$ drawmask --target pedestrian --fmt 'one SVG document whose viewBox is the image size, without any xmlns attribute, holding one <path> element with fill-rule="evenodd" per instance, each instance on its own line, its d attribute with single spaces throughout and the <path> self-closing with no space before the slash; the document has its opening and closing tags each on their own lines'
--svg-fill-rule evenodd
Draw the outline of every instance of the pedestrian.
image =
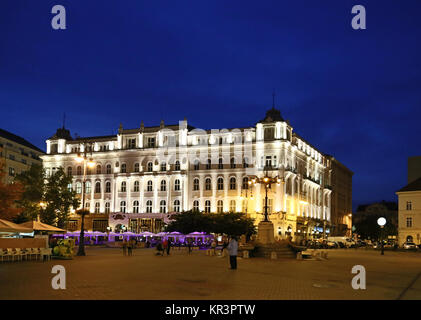
<svg viewBox="0 0 421 320">
<path fill-rule="evenodd" d="M 123 251 L 123 255 L 126 256 L 127 254 L 127 243 L 126 239 L 124 239 L 122 245 Z"/>
<path fill-rule="evenodd" d="M 191 254 L 192 250 L 192 240 L 190 239 L 188 239 L 188 245 L 187 243 L 188 247 L 188 254 Z"/>
<path fill-rule="evenodd" d="M 216 242 L 214 239 L 211 244 L 211 247 L 213 251 L 213 254 L 216 255 Z"/>
<path fill-rule="evenodd" d="M 168 245 L 168 241 L 166 238 L 163 242 L 163 256 L 165 252 L 169 252 L 167 251 L 168 249 L 167 250 Z"/>
<path fill-rule="evenodd" d="M 131 238 L 128 242 L 127 246 L 128 252 L 128 256 L 132 256 L 132 254 L 133 242 Z"/>
<path fill-rule="evenodd" d="M 238 247 L 238 243 L 236 237 L 232 237 L 227 247 L 230 258 L 230 265 L 232 270 L 236 270 L 237 268 L 237 261 Z"/>
<path fill-rule="evenodd" d="M 172 243 L 170 237 L 167 242 L 167 255 L 171 254 L 170 253 L 171 243 Z"/>
</svg>

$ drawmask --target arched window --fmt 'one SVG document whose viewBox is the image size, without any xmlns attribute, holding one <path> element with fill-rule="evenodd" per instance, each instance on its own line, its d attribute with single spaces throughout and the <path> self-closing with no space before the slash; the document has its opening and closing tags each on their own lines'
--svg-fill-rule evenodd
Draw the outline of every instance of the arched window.
<svg viewBox="0 0 421 320">
<path fill-rule="evenodd" d="M 147 190 L 148 192 L 153 191 L 153 183 L 150 179 L 147 183 Z"/>
<path fill-rule="evenodd" d="M 101 193 L 101 184 L 98 180 L 95 184 L 95 193 Z"/>
<path fill-rule="evenodd" d="M 223 200 L 218 200 L 217 203 L 217 212 L 219 213 L 223 213 Z"/>
<path fill-rule="evenodd" d="M 206 168 L 207 170 L 211 169 L 211 159 L 208 159 L 207 161 Z"/>
<path fill-rule="evenodd" d="M 126 182 L 124 181 L 122 182 L 121 183 L 121 192 L 126 192 Z"/>
<path fill-rule="evenodd" d="M 236 179 L 235 177 L 231 177 L 230 180 L 230 190 L 235 190 L 236 188 Z"/>
<path fill-rule="evenodd" d="M 106 168 L 106 172 L 107 174 L 111 174 L 112 173 L 111 170 L 111 164 L 107 164 Z"/>
<path fill-rule="evenodd" d="M 105 204 L 105 213 L 110 213 L 110 204 L 111 203 L 107 202 Z"/>
<path fill-rule="evenodd" d="M 205 211 L 206 213 L 210 213 L 211 209 L 211 204 L 210 200 L 206 200 L 205 203 Z"/>
<path fill-rule="evenodd" d="M 82 175 L 82 170 L 81 166 L 78 166 L 77 169 L 77 175 Z"/>
<path fill-rule="evenodd" d="M 146 203 L 146 213 L 152 213 L 152 201 L 150 200 L 149 199 Z"/>
<path fill-rule="evenodd" d="M 217 190 L 223 190 L 224 188 L 224 182 L 223 178 L 219 177 L 221 178 L 218 178 L 217 183 Z"/>
<path fill-rule="evenodd" d="M 95 204 L 95 211 L 93 211 L 97 214 L 101 213 L 100 212 L 100 204 L 101 203 L 97 202 Z"/>
<path fill-rule="evenodd" d="M 175 163 L 175 171 L 180 171 L 180 162 L 177 160 Z"/>
<path fill-rule="evenodd" d="M 197 200 L 193 201 L 193 211 L 199 211 L 199 202 L 200 201 Z"/>
<path fill-rule="evenodd" d="M 160 203 L 160 213 L 166 213 L 167 209 L 166 211 L 166 202 L 165 200 L 161 200 Z"/>
<path fill-rule="evenodd" d="M 176 212 L 180 212 L 180 202 L 179 200 L 175 200 L 174 203 L 174 211 Z"/>
<path fill-rule="evenodd" d="M 161 182 L 160 189 L 162 191 L 166 191 L 166 180 L 162 180 Z"/>
<path fill-rule="evenodd" d="M 246 188 L 247 190 L 249 186 L 248 181 L 248 177 L 244 177 L 243 180 L 242 188 L 246 190 Z"/>
<path fill-rule="evenodd" d="M 77 194 L 81 194 L 82 190 L 82 186 L 81 182 L 76 182 L 76 192 Z"/>
<path fill-rule="evenodd" d="M 205 183 L 205 190 L 211 190 L 212 187 L 211 182 L 211 178 L 206 178 Z"/>
<path fill-rule="evenodd" d="M 139 192 L 139 181 L 135 181 L 134 184 L 134 192 Z"/>
<path fill-rule="evenodd" d="M 195 178 L 193 182 L 193 189 L 194 191 L 198 191 L 199 189 L 199 179 L 197 178 Z"/>
<path fill-rule="evenodd" d="M 98 164 L 96 167 L 96 174 L 101 174 L 102 173 L 102 169 L 101 165 Z"/>
<path fill-rule="evenodd" d="M 133 203 L 133 213 L 139 213 L 139 201 L 135 200 Z"/>
<path fill-rule="evenodd" d="M 105 185 L 105 193 L 111 193 L 111 182 L 109 181 L 107 181 Z"/>
<path fill-rule="evenodd" d="M 194 170 L 199 170 L 200 168 L 199 160 L 196 159 L 194 162 Z"/>
<path fill-rule="evenodd" d="M 166 162 L 162 162 L 161 165 L 161 171 L 166 171 L 167 167 L 166 169 Z"/>
<path fill-rule="evenodd" d="M 147 170 L 148 172 L 152 172 L 153 170 L 153 163 L 152 162 L 148 162 L 147 166 Z"/>
<path fill-rule="evenodd" d="M 67 176 L 71 177 L 72 175 L 72 167 L 68 167 L 67 170 Z"/>
<path fill-rule="evenodd" d="M 409 235 L 409 236 L 406 237 L 406 242 L 413 242 L 413 237 Z"/>
<path fill-rule="evenodd" d="M 126 165 L 124 162 L 122 165 L 121 163 L 121 167 L 120 170 L 121 168 L 120 172 L 122 173 L 126 173 Z"/>
<path fill-rule="evenodd" d="M 230 163 L 231 168 L 236 168 L 235 158 L 231 158 Z"/>
<path fill-rule="evenodd" d="M 235 200 L 231 200 L 230 203 L 230 212 L 236 212 L 236 202 Z"/>
<path fill-rule="evenodd" d="M 174 183 L 174 190 L 176 191 L 180 191 L 180 180 L 178 179 L 176 179 Z"/>
<path fill-rule="evenodd" d="M 218 169 L 223 169 L 223 159 L 221 158 L 219 158 L 218 163 Z"/>
<path fill-rule="evenodd" d="M 121 201 L 120 204 L 120 212 L 125 213 L 126 211 L 126 203 L 125 201 Z"/>
<path fill-rule="evenodd" d="M 85 185 L 85 194 L 90 194 L 91 192 L 91 182 L 89 181 L 87 181 Z"/>
<path fill-rule="evenodd" d="M 140 167 L 139 163 L 135 163 L 134 166 L 134 172 L 139 172 Z"/>
</svg>

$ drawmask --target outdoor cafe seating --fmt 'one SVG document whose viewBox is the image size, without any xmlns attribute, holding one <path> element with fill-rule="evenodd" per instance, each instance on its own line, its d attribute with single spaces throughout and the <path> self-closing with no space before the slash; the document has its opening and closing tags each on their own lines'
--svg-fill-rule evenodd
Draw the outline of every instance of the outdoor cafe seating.
<svg viewBox="0 0 421 320">
<path fill-rule="evenodd" d="M 25 259 L 26 261 L 31 260 L 40 260 L 42 261 L 51 259 L 52 252 L 51 248 L 8 248 L 4 249 L 0 248 L 0 262 L 9 261 L 22 261 Z"/>
</svg>

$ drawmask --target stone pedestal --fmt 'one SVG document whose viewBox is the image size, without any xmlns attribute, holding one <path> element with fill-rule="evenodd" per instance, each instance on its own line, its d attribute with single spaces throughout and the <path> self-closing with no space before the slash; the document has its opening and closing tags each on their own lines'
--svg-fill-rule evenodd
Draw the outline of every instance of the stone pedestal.
<svg viewBox="0 0 421 320">
<path fill-rule="evenodd" d="M 275 242 L 274 235 L 274 227 L 272 222 L 268 221 L 261 221 L 258 225 L 257 241 L 261 244 L 270 244 Z"/>
</svg>

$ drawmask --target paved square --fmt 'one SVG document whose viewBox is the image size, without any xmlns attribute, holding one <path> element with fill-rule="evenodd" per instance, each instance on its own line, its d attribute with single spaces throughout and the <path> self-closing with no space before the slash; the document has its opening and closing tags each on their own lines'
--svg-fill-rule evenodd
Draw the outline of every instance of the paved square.
<svg viewBox="0 0 421 320">
<path fill-rule="evenodd" d="M 191 299 L 380 299 L 421 299 L 421 253 L 413 252 L 387 252 L 382 257 L 378 251 L 360 249 L 336 250 L 329 250 L 329 260 L 323 261 L 269 260 L 261 258 L 239 259 L 237 271 L 229 270 L 228 258 L 206 256 L 204 251 L 196 251 L 190 256 L 183 252 L 174 250 L 170 256 L 156 256 L 154 249 L 136 249 L 132 257 L 122 256 L 122 249 L 110 248 L 86 248 L 87 257 L 76 257 L 72 260 L 54 260 L 46 262 L 28 261 L 8 263 L 0 263 L 0 299 Z M 351 281 L 354 275 L 350 271 L 354 265 L 363 265 L 367 271 L 367 290 L 354 290 L 351 286 Z M 66 270 L 67 290 L 54 290 L 51 286 L 51 280 L 55 274 L 51 273 L 52 265 L 62 264 Z"/>
</svg>

